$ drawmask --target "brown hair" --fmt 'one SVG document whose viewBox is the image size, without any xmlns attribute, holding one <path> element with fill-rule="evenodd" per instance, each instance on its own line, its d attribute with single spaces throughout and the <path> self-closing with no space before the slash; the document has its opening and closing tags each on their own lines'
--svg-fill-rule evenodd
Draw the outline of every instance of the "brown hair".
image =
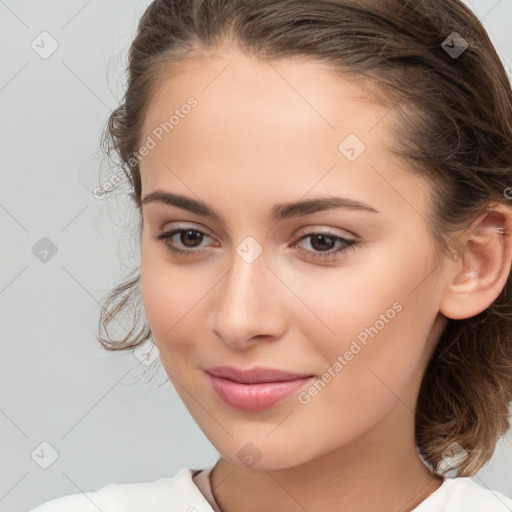
<svg viewBox="0 0 512 512">
<path fill-rule="evenodd" d="M 512 93 L 506 72 L 486 32 L 477 17 L 459 0 L 237 0 L 154 0 L 141 17 L 129 54 L 128 83 L 123 102 L 110 116 L 101 141 L 107 156 L 119 156 L 121 168 L 130 184 L 131 196 L 141 214 L 141 184 L 139 164 L 132 156 L 139 148 L 143 118 L 163 72 L 179 61 L 224 42 L 235 44 L 247 54 L 269 59 L 304 56 L 327 64 L 344 76 L 365 77 L 380 103 L 391 107 L 399 120 L 396 126 L 397 153 L 413 165 L 415 172 L 429 180 L 435 187 L 430 204 L 432 234 L 445 256 L 454 257 L 450 247 L 458 242 L 453 234 L 473 221 L 493 203 L 509 204 L 506 191 L 512 186 Z M 479 315 L 461 320 L 449 319 L 430 360 L 421 384 L 415 416 L 415 431 L 419 454 L 435 469 L 454 441 L 468 453 L 458 468 L 458 476 L 472 476 L 492 457 L 497 440 L 509 430 L 508 407 L 512 399 L 512 275 L 494 303 Z M 98 325 L 104 328 L 123 311 L 131 311 L 138 321 L 139 315 L 132 305 L 140 305 L 140 272 L 136 272 L 108 294 Z M 135 334 L 133 327 L 124 339 L 98 338 L 105 350 L 131 350 L 152 337 L 148 324 Z M 460 34 L 469 46 L 459 56 L 448 53 L 455 46 L 453 32 Z"/>
</svg>

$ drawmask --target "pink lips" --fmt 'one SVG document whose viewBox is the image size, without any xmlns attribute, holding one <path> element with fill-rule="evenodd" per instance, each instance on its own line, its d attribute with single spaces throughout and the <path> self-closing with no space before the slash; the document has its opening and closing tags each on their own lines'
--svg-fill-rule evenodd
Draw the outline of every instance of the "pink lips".
<svg viewBox="0 0 512 512">
<path fill-rule="evenodd" d="M 210 380 L 213 389 L 223 402 L 237 409 L 248 411 L 258 411 L 266 409 L 280 402 L 304 386 L 315 377 L 310 374 L 298 374 L 270 368 L 257 367 L 245 370 L 227 366 L 217 366 L 205 370 Z"/>
</svg>

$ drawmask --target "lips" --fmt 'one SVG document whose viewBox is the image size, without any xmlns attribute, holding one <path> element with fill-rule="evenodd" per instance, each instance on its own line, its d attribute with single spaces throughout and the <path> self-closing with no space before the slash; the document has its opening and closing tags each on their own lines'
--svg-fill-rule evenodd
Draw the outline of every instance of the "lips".
<svg viewBox="0 0 512 512">
<path fill-rule="evenodd" d="M 243 369 L 227 366 L 215 366 L 204 370 L 211 375 L 231 380 L 240 383 L 251 384 L 289 381 L 310 377 L 314 375 L 308 373 L 294 373 L 278 369 L 261 367 L 256 367 L 248 369 Z"/>
<path fill-rule="evenodd" d="M 218 366 L 205 370 L 213 390 L 219 399 L 225 404 L 236 409 L 251 412 L 267 409 L 281 402 L 314 380 L 314 375 L 302 373 L 293 373 L 277 369 L 258 367 L 246 370 L 224 366 Z"/>
</svg>

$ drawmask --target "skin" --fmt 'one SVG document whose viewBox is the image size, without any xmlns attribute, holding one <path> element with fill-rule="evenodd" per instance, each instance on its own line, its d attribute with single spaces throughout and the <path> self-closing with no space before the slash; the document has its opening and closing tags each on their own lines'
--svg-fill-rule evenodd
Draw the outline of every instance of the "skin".
<svg viewBox="0 0 512 512">
<path fill-rule="evenodd" d="M 436 260 L 427 220 L 430 185 L 389 152 L 393 139 L 389 109 L 365 101 L 363 89 L 312 61 L 297 59 L 268 63 L 247 56 L 228 46 L 203 53 L 163 77 L 147 109 L 140 141 L 193 95 L 199 104 L 141 160 L 142 198 L 157 189 L 202 200 L 222 216 L 222 222 L 154 201 L 142 206 L 141 278 L 144 306 L 164 368 L 190 413 L 221 456 L 211 478 L 216 498 L 224 511 L 389 511 L 411 511 L 443 483 L 419 458 L 414 439 L 414 412 L 424 369 L 448 318 L 471 317 L 492 304 L 507 281 L 512 257 L 510 235 L 500 236 L 495 228 L 512 224 L 511 211 L 499 205 L 461 234 L 463 258 Z M 403 307 L 308 404 L 301 404 L 295 395 L 262 412 L 242 412 L 223 404 L 212 389 L 203 368 L 223 364 L 241 367 L 266 366 L 321 376 L 348 349 L 357 335 L 373 324 L 397 302 Z M 341 209 L 326 210 L 274 223 L 269 217 L 273 204 L 317 197 L 328 193 L 366 202 L 381 213 Z M 337 249 L 339 242 L 322 247 L 322 241 L 300 237 L 319 231 L 359 241 L 355 249 L 323 261 L 298 252 L 297 245 L 312 254 Z M 175 256 L 156 235 L 177 228 L 198 230 L 206 235 L 196 240 L 175 234 L 171 243 L 184 250 L 207 250 L 198 257 Z M 338 144 L 351 132 L 366 144 L 366 150 L 352 163 L 338 149 Z M 255 239 L 264 252 L 250 264 L 235 250 L 248 235 Z M 262 457 L 250 468 L 236 455 L 251 442 Z"/>
</svg>

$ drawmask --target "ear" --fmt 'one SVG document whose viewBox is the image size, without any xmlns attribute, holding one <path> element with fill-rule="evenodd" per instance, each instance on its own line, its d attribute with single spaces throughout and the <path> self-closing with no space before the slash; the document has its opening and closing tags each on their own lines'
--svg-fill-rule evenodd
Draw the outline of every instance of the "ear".
<svg viewBox="0 0 512 512">
<path fill-rule="evenodd" d="M 509 277 L 512 263 L 512 210 L 501 204 L 494 204 L 463 233 L 462 254 L 459 261 L 454 265 L 453 275 L 443 296 L 440 306 L 440 312 L 449 319 L 462 319 L 472 317 L 483 311 L 492 304 L 502 291 Z"/>
</svg>

